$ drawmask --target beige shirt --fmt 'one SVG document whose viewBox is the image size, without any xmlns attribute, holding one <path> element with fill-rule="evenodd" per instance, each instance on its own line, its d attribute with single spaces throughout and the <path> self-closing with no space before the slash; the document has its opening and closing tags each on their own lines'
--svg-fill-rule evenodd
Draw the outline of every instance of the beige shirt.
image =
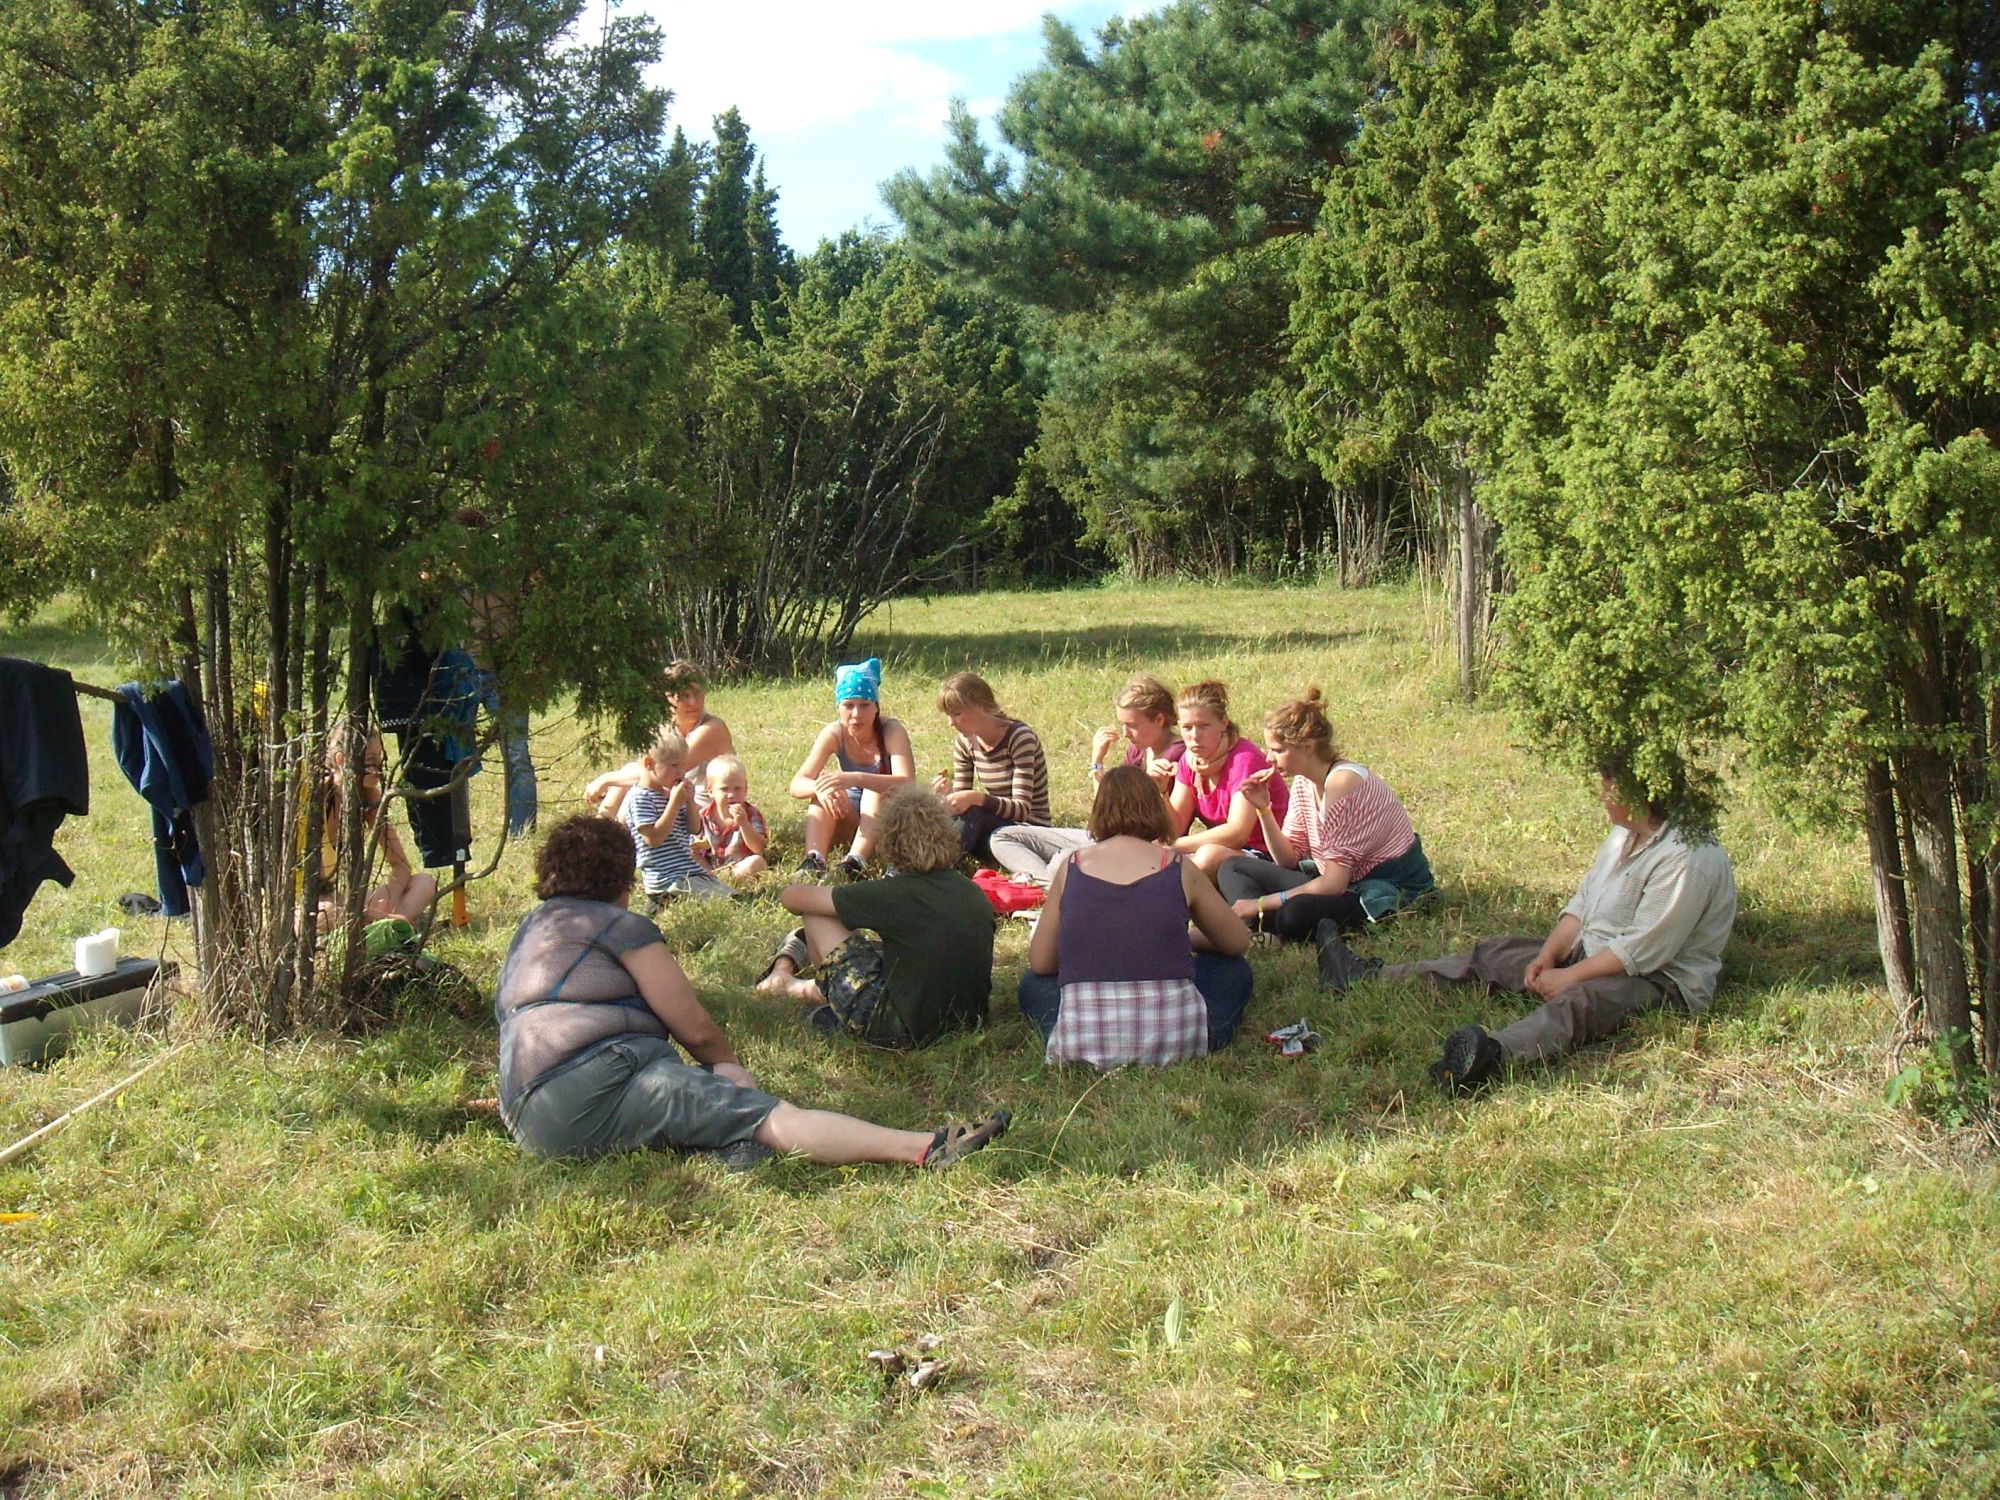
<svg viewBox="0 0 2000 1500">
<path fill-rule="evenodd" d="M 1690 846 L 1671 823 L 1634 851 L 1632 831 L 1614 826 L 1564 913 L 1582 923 L 1579 945 L 1586 957 L 1609 947 L 1629 975 L 1660 974 L 1673 982 L 1690 1011 L 1701 1012 L 1712 1002 L 1736 912 L 1737 896 L 1731 863 L 1718 843 Z"/>
</svg>

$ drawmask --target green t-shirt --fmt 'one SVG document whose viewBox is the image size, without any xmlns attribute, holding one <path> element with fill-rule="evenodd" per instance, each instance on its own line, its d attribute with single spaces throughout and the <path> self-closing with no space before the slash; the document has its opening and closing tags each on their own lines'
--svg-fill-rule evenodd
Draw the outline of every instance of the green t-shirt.
<svg viewBox="0 0 2000 1500">
<path fill-rule="evenodd" d="M 935 872 L 905 873 L 833 888 L 832 895 L 837 917 L 847 928 L 872 930 L 880 935 L 884 958 L 884 992 L 873 1031 L 877 1040 L 923 1044 L 946 1032 L 984 1024 L 991 987 L 994 910 L 977 886 L 955 868 Z"/>
</svg>

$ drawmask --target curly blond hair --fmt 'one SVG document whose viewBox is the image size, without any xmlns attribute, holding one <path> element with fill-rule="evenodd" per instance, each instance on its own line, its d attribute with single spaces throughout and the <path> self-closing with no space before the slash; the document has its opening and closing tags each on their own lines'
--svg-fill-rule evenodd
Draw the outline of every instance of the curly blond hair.
<svg viewBox="0 0 2000 1500">
<path fill-rule="evenodd" d="M 913 783 L 902 786 L 884 799 L 879 817 L 879 851 L 884 862 L 898 871 L 921 873 L 951 868 L 959 861 L 962 852 L 957 830 L 945 803 L 927 788 Z"/>
</svg>

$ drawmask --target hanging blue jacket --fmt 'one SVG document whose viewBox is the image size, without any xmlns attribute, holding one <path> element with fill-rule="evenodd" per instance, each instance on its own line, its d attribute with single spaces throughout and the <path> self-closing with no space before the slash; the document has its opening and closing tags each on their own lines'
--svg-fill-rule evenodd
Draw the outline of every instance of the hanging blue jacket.
<svg viewBox="0 0 2000 1500">
<path fill-rule="evenodd" d="M 158 890 L 165 916 L 186 916 L 189 910 L 188 889 L 204 882 L 205 868 L 195 829 L 193 807 L 207 800 L 213 772 L 213 749 L 200 709 L 179 681 L 156 684 L 151 697 L 138 683 L 121 684 L 113 713 L 112 738 L 114 754 L 122 772 L 152 808 Z"/>
</svg>

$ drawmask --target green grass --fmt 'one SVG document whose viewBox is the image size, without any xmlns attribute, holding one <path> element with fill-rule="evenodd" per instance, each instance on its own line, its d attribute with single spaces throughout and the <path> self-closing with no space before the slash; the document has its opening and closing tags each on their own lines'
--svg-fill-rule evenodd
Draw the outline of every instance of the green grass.
<svg viewBox="0 0 2000 1500">
<path fill-rule="evenodd" d="M 1421 1082 L 1443 1030 L 1504 1007 L 1379 985 L 1334 1002 L 1314 988 L 1307 954 L 1259 952 L 1249 1035 L 1309 1014 L 1327 1044 L 1293 1065 L 1253 1041 L 1164 1073 L 1047 1070 L 1011 1000 L 1024 934 L 1003 931 L 991 1029 L 911 1057 L 824 1046 L 748 986 L 786 920 L 773 904 L 671 911 L 667 936 L 759 1077 L 781 1094 L 911 1126 L 1005 1102 L 1018 1122 L 1002 1145 L 946 1175 L 775 1163 L 745 1177 L 673 1157 L 537 1164 L 460 1102 L 493 1087 L 488 1029 L 439 1019 L 356 1042 L 308 1036 L 269 1050 L 212 1036 L 0 1177 L 0 1209 L 41 1214 L 0 1230 L 0 1490 L 36 1494 L 1094 1495 L 1988 1495 L 2000 1492 L 2000 1174 L 1983 1136 L 1945 1132 L 1881 1103 L 1891 1021 L 1877 985 L 1862 852 L 1854 839 L 1800 838 L 1748 802 L 1724 822 L 1744 901 L 1730 973 L 1716 1011 L 1699 1023 L 1663 1017 L 1471 1105 L 1440 1101 Z M 1050 744 L 1061 815 L 1082 816 L 1086 740 L 1129 670 L 1230 681 L 1244 722 L 1311 681 L 1328 689 L 1348 751 L 1384 772 L 1411 808 L 1449 896 L 1368 945 L 1394 960 L 1494 930 L 1545 928 L 1602 832 L 1593 799 L 1513 745 L 1500 715 L 1454 704 L 1412 592 L 1170 588 L 1003 596 L 898 605 L 868 635 L 925 771 L 942 763 L 948 738 L 928 695 L 948 671 L 975 665 Z M 94 818 L 64 832 L 77 888 L 43 897 L 6 966 L 61 967 L 72 935 L 115 920 L 108 901 L 151 880 L 143 810 L 99 753 Z M 772 680 L 717 691 L 788 857 L 797 856 L 796 806 L 776 794 L 830 702 L 826 683 Z M 12 1140 L 160 1051 L 160 1037 L 105 1035 L 49 1069 L 0 1076 L 0 1140 Z M 510 849 L 444 951 L 488 983 L 527 896 L 525 851 Z M 537 725 L 546 815 L 571 807 L 596 764 L 574 721 Z M 885 1385 L 862 1352 L 934 1333 L 951 1373 L 932 1393 Z M 101 647 L 54 620 L 1 642 L 113 681 Z M 479 780 L 482 827 L 497 822 L 498 775 Z M 174 944 L 158 922 L 138 924 L 127 949 Z"/>
</svg>

